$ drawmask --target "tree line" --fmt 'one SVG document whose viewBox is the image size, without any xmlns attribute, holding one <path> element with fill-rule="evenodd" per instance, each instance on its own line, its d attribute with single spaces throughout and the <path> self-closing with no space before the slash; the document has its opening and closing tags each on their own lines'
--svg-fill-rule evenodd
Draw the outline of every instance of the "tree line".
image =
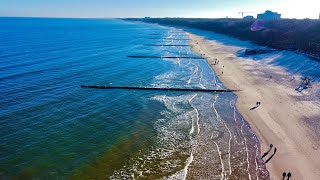
<svg viewBox="0 0 320 180">
<path fill-rule="evenodd" d="M 320 20 L 305 19 L 301 20 L 295 19 L 285 19 L 264 21 L 264 29 L 259 31 L 251 31 L 250 27 L 254 23 L 255 19 L 232 19 L 228 18 L 220 19 L 186 18 L 147 18 L 143 19 L 130 19 L 128 20 L 142 21 L 150 23 L 156 23 L 166 25 L 182 26 L 204 30 L 210 31 L 231 36 L 243 40 L 247 40 L 257 44 L 267 46 L 278 49 L 292 50 L 309 54 L 315 56 L 320 57 Z"/>
</svg>

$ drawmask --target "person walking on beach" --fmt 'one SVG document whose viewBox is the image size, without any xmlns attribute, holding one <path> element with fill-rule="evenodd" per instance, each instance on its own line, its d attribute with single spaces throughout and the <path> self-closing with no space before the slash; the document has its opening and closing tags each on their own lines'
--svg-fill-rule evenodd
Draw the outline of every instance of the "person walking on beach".
<svg viewBox="0 0 320 180">
<path fill-rule="evenodd" d="M 288 178 L 286 179 L 289 180 L 291 176 L 291 175 L 290 171 L 287 175 Z"/>
<path fill-rule="evenodd" d="M 290 180 L 291 175 L 290 171 L 287 175 L 286 172 L 283 172 L 283 175 L 282 180 L 285 180 L 286 175 L 288 177 L 287 180 Z"/>
<path fill-rule="evenodd" d="M 256 107 L 259 107 L 261 103 L 259 100 L 257 103 L 256 101 Z"/>
<path fill-rule="evenodd" d="M 261 156 L 261 160 L 262 159 L 269 154 L 269 153 L 272 149 L 273 148 L 273 144 L 270 144 L 269 149 Z"/>
<path fill-rule="evenodd" d="M 277 147 L 276 149 L 275 147 L 274 152 L 265 162 L 266 165 L 273 157 L 276 153 L 277 151 Z"/>
<path fill-rule="evenodd" d="M 286 171 L 285 173 L 284 171 L 282 180 L 285 180 L 286 175 Z"/>
</svg>

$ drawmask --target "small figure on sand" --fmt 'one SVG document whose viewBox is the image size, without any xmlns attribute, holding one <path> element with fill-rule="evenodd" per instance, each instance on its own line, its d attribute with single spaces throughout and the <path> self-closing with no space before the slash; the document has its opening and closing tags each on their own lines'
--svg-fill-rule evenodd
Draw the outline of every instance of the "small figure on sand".
<svg viewBox="0 0 320 180">
<path fill-rule="evenodd" d="M 266 156 L 267 156 L 270 151 L 272 150 L 273 144 L 270 144 L 269 149 L 262 155 L 261 159 L 262 159 Z"/>
<path fill-rule="evenodd" d="M 288 177 L 287 180 L 289 180 L 291 176 L 291 175 L 290 171 L 287 175 L 286 172 L 284 172 L 283 175 L 282 180 L 285 180 L 286 175 Z"/>
<path fill-rule="evenodd" d="M 284 179 L 286 176 L 286 172 L 284 172 L 283 175 L 282 180 L 286 180 Z"/>
<path fill-rule="evenodd" d="M 289 180 L 290 176 L 291 178 L 291 174 L 290 171 L 287 175 L 288 179 L 287 180 Z"/>
<path fill-rule="evenodd" d="M 277 149 L 276 147 L 274 150 L 274 152 L 265 162 L 266 165 L 273 157 L 276 153 Z"/>
<path fill-rule="evenodd" d="M 257 108 L 262 104 L 260 103 L 262 102 L 258 101 L 256 102 L 256 106 L 253 107 L 249 110 L 253 110 Z"/>
</svg>

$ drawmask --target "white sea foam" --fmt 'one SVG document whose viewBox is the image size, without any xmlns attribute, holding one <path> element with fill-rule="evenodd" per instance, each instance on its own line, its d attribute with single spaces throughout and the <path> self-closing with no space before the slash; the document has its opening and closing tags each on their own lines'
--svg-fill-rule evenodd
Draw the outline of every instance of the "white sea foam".
<svg viewBox="0 0 320 180">
<path fill-rule="evenodd" d="M 149 174 L 156 174 L 159 172 L 169 172 L 173 169 L 178 168 L 182 165 L 180 164 L 188 163 L 190 160 L 191 149 L 190 146 L 190 138 L 187 138 L 186 133 L 190 128 L 191 124 L 190 118 L 194 111 L 186 109 L 179 107 L 182 105 L 187 105 L 188 100 L 192 96 L 188 95 L 177 96 L 171 97 L 163 95 L 159 95 L 151 98 L 151 100 L 162 102 L 165 107 L 162 113 L 165 117 L 157 120 L 154 124 L 154 128 L 157 132 L 156 143 L 153 147 L 146 152 L 140 152 L 130 160 L 128 164 L 119 170 L 114 173 L 113 178 L 133 177 L 137 178 L 142 177 Z M 189 156 L 189 158 L 187 158 L 187 162 L 180 162 L 183 160 L 180 158 L 176 158 L 177 154 L 182 157 Z M 156 169 L 153 164 L 160 164 Z M 183 174 L 185 174 L 183 170 Z"/>
<path fill-rule="evenodd" d="M 199 94 L 195 94 L 189 101 L 189 103 L 192 107 L 196 113 L 196 121 L 195 122 L 197 126 L 197 134 L 201 133 L 200 132 L 199 119 L 199 113 L 197 109 L 192 103 L 192 100 Z M 193 125 L 192 124 L 192 134 L 194 129 Z M 194 124 L 194 122 L 191 123 Z"/>
<path fill-rule="evenodd" d="M 250 166 L 249 157 L 249 153 L 247 145 L 247 140 L 243 133 L 243 131 L 244 121 L 241 126 L 241 133 L 243 134 L 244 142 L 245 146 L 244 146 L 246 154 L 247 167 L 246 171 L 247 170 L 249 180 L 251 180 L 251 175 L 249 171 Z"/>
<path fill-rule="evenodd" d="M 153 127 L 157 135 L 155 145 L 145 152 L 141 152 L 131 159 L 129 163 L 120 170 L 114 173 L 122 176 L 115 176 L 113 177 L 146 178 L 150 174 L 156 174 L 161 171 L 162 172 L 174 173 L 171 175 L 167 175 L 161 179 L 185 179 L 188 175 L 191 178 L 195 176 L 194 170 L 200 167 L 211 168 L 213 174 L 207 176 L 213 178 L 229 179 L 231 177 L 233 170 L 243 172 L 247 171 L 249 180 L 258 175 L 251 175 L 249 171 L 250 167 L 249 150 L 248 146 L 252 143 L 251 139 L 246 139 L 244 125 L 236 116 L 236 110 L 234 106 L 234 102 L 230 102 L 231 111 L 234 115 L 230 118 L 233 125 L 241 125 L 241 130 L 236 129 L 225 120 L 219 114 L 215 106 L 220 107 L 217 103 L 218 95 L 194 94 L 174 96 L 158 95 L 150 99 L 163 103 L 165 109 L 161 112 L 162 118 L 157 119 L 154 123 Z M 177 60 L 163 59 L 178 64 L 179 67 L 170 72 L 155 77 L 153 85 L 159 87 L 172 87 L 173 82 L 183 80 L 188 86 L 182 84 L 182 86 L 208 88 L 214 85 L 218 88 L 222 88 L 222 86 L 215 76 L 208 78 L 210 65 L 203 67 L 203 63 L 198 62 L 190 59 Z M 179 54 L 193 54 L 189 48 L 173 47 Z M 167 41 L 167 44 L 178 43 L 175 41 Z M 189 76 L 181 77 L 181 72 Z M 215 161 L 216 160 L 220 161 L 219 167 Z M 156 169 L 153 164 L 160 164 Z M 238 147 L 234 148 L 233 143 L 236 143 Z M 167 50 L 166 55 L 172 55 Z M 256 169 L 259 168 L 256 161 Z M 242 156 L 246 159 L 241 160 Z M 244 150 L 240 150 L 243 146 Z M 167 37 L 174 37 L 170 35 Z"/>
<path fill-rule="evenodd" d="M 227 130 L 229 134 L 228 149 L 228 160 L 229 170 L 229 174 L 230 176 L 232 171 L 231 164 L 231 145 L 232 135 L 230 130 L 224 120 L 222 120 L 220 116 L 215 107 L 215 105 L 217 98 L 215 98 L 214 103 L 213 101 L 212 107 L 216 115 L 218 120 L 221 122 L 223 122 L 224 126 Z"/>
</svg>

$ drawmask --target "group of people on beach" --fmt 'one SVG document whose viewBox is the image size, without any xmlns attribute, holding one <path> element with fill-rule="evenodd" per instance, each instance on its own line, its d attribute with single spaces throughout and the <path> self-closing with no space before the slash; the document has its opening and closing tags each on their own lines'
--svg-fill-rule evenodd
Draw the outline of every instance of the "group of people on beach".
<svg viewBox="0 0 320 180">
<path fill-rule="evenodd" d="M 284 171 L 282 180 L 285 180 L 286 175 L 287 176 L 287 180 L 289 180 L 291 176 L 291 175 L 290 171 L 287 175 L 286 172 L 285 173 Z"/>
<path fill-rule="evenodd" d="M 220 61 L 219 61 L 216 57 L 213 65 L 218 65 Z M 205 53 L 200 53 L 201 56 L 205 56 Z M 223 70 L 221 74 L 222 76 L 223 74 Z M 197 42 L 196 42 L 197 44 L 199 43 Z M 201 50 L 198 51 L 201 52 Z M 223 67 L 224 69 L 224 66 Z"/>
<path fill-rule="evenodd" d="M 216 57 L 215 60 L 214 65 L 218 65 L 219 63 L 219 61 Z M 205 56 L 207 54 L 203 53 L 200 53 L 201 56 Z M 196 43 L 197 44 L 198 44 L 197 40 Z M 200 48 L 199 51 L 200 52 L 201 52 Z M 223 75 L 223 70 L 222 73 Z M 224 66 L 223 67 L 224 69 Z"/>
<path fill-rule="evenodd" d="M 262 104 L 260 103 L 262 102 L 258 101 L 256 102 L 256 106 L 253 107 L 249 110 L 253 110 L 257 108 Z"/>
<path fill-rule="evenodd" d="M 277 148 L 275 147 L 272 155 L 270 155 L 270 157 L 265 160 L 263 159 L 272 151 L 273 147 L 273 144 L 270 144 L 269 149 L 261 156 L 261 160 L 264 160 L 264 163 L 267 164 L 275 155 L 277 151 Z M 310 80 L 311 79 L 306 77 L 306 78 L 302 80 L 304 81 L 301 83 L 307 87 L 310 87 L 311 85 Z M 285 180 L 286 177 L 288 178 L 286 180 L 290 180 L 291 176 L 292 176 L 291 172 L 285 173 L 287 172 L 283 172 L 283 175 L 282 180 Z M 256 103 L 256 106 L 250 109 L 251 110 L 258 108 L 261 104 L 260 100 L 259 102 L 258 100 Z M 214 63 L 210 65 L 218 65 L 220 61 L 216 58 L 214 59 Z M 271 80 L 273 78 L 272 75 L 271 75 L 268 80 Z M 203 53 L 199 53 L 203 56 L 206 55 Z M 222 70 L 221 75 L 223 75 L 223 71 Z M 197 42 L 196 42 L 197 44 L 199 43 Z M 198 51 L 201 52 L 201 50 Z M 222 66 L 223 68 L 225 67 L 223 66 Z"/>
<path fill-rule="evenodd" d="M 219 64 L 219 62 L 216 58 L 214 64 L 215 65 Z"/>
<path fill-rule="evenodd" d="M 272 149 L 273 148 L 273 144 L 270 144 L 269 148 L 261 157 L 262 161 L 263 159 L 263 158 L 267 156 Z M 282 180 L 285 180 L 285 177 L 287 177 L 287 180 L 289 180 L 291 176 L 292 176 L 290 172 L 288 173 L 284 172 L 283 175 L 283 176 Z M 277 148 L 274 148 L 274 152 L 265 162 L 266 165 L 273 157 L 276 153 L 277 152 Z"/>
<path fill-rule="evenodd" d="M 259 107 L 261 104 L 261 102 L 259 101 L 257 102 L 256 103 L 256 107 Z"/>
<path fill-rule="evenodd" d="M 220 61 L 216 59 L 215 60 L 214 65 L 218 65 Z M 223 71 L 222 70 L 221 75 L 223 75 Z M 224 66 L 223 67 L 224 69 Z"/>
</svg>

